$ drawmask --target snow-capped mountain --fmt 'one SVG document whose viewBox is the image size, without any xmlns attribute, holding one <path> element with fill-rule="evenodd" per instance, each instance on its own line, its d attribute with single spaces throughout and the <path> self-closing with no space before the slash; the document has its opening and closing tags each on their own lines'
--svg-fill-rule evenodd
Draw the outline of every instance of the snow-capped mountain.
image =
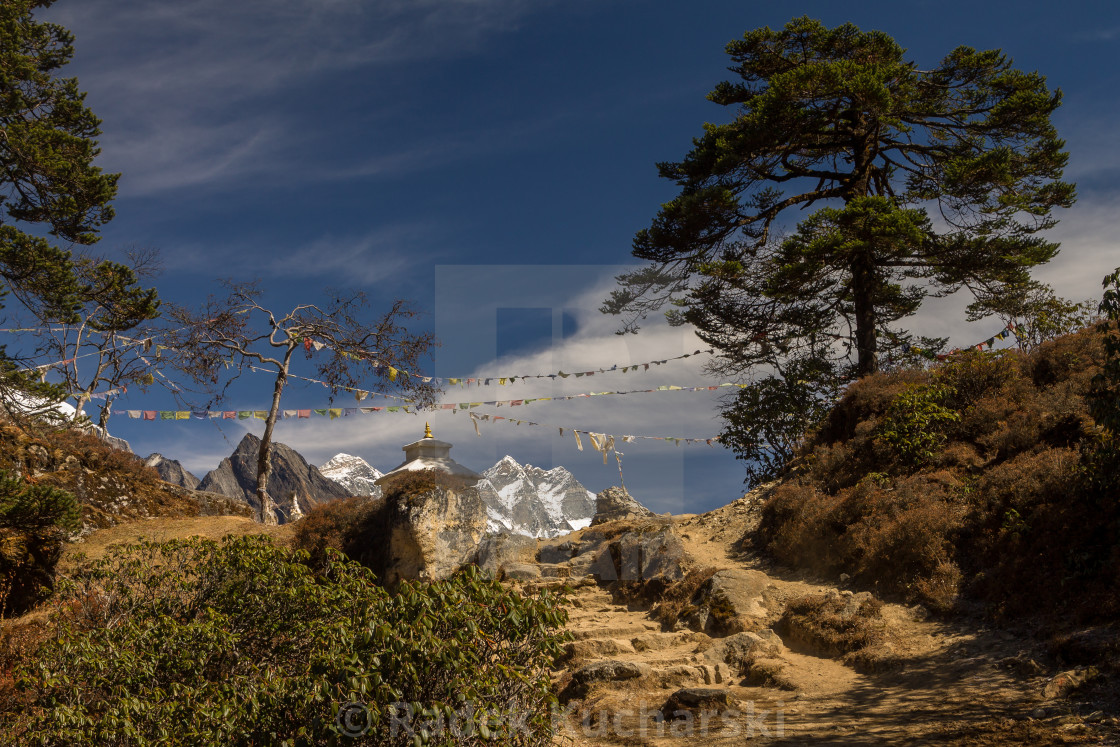
<svg viewBox="0 0 1120 747">
<path fill-rule="evenodd" d="M 370 496 L 377 497 L 381 495 L 381 488 L 374 483 L 383 474 L 360 457 L 342 453 L 336 455 L 319 467 L 321 474 L 327 478 L 341 485 L 355 496 Z"/>
<path fill-rule="evenodd" d="M 596 512 L 596 495 L 585 488 L 562 466 L 547 471 L 530 465 L 523 466 L 508 455 L 484 472 L 477 486 L 487 508 L 489 531 L 494 532 L 508 532 L 534 537 L 551 537 L 588 526 Z"/>
</svg>

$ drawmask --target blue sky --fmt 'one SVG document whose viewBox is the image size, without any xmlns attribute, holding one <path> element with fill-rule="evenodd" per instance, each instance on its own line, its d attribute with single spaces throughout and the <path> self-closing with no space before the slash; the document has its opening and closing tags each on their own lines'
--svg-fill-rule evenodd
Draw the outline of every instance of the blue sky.
<svg viewBox="0 0 1120 747">
<path fill-rule="evenodd" d="M 920 65 L 931 66 L 956 45 L 1003 48 L 1021 68 L 1037 69 L 1066 94 L 1056 121 L 1072 155 L 1067 177 L 1079 183 L 1079 201 L 1053 233 L 1064 243 L 1061 256 L 1037 275 L 1074 300 L 1098 296 L 1100 278 L 1120 262 L 1111 234 L 1117 195 L 1120 12 L 1113 3 L 815 2 L 638 2 L 634 0 L 263 0 L 222 1 L 60 0 L 45 14 L 75 32 L 77 56 L 71 67 L 103 123 L 101 166 L 123 173 L 116 214 L 97 249 L 111 257 L 135 245 L 160 249 L 165 272 L 156 282 L 164 299 L 192 305 L 216 290 L 216 278 L 259 279 L 277 308 L 317 299 L 325 287 L 358 286 L 376 300 L 408 297 L 429 314 L 422 322 L 446 339 L 432 366 L 436 375 L 505 375 L 621 365 L 671 357 L 701 347 L 687 331 L 652 325 L 635 337 L 619 338 L 596 309 L 629 256 L 630 240 L 674 190 L 656 177 L 654 162 L 682 157 L 704 121 L 725 121 L 731 114 L 703 98 L 727 74 L 723 46 L 746 30 L 807 14 L 834 25 L 846 21 L 891 33 Z M 709 509 L 741 494 L 742 470 L 724 449 L 643 441 L 623 448 L 625 481 L 635 495 L 659 511 Z M 718 432 L 717 394 L 667 393 L 532 405 L 522 415 L 543 423 L 620 434 L 708 437 Z M 507 454 L 543 467 L 564 464 L 593 491 L 618 482 L 618 470 L 552 429 L 484 424 L 479 438 L 465 417 L 436 412 L 432 429 L 457 445 L 452 456 L 479 470 Z M 422 433 L 423 417 L 376 415 L 353 419 L 280 423 L 276 437 L 320 464 L 339 450 L 360 455 L 383 470 L 400 462 L 399 447 Z M 116 417 L 110 427 L 143 455 L 157 450 L 202 474 L 230 452 L 245 427 L 198 422 L 144 424 Z M 692 358 L 641 373 L 446 395 L 447 401 L 504 399 L 578 392 L 711 384 Z M 960 298 L 927 306 L 913 328 L 966 345 L 999 330 L 996 322 L 964 324 Z M 248 379 L 234 388 L 227 409 L 263 408 L 270 382 Z M 123 398 L 118 409 L 170 409 L 171 399 L 155 391 Z M 325 407 L 324 390 L 292 387 L 284 407 Z"/>
</svg>

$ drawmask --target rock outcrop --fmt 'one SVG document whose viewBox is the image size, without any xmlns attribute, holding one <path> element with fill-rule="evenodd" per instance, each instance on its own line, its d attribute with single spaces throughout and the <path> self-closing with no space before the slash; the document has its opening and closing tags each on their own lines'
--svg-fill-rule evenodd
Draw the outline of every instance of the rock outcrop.
<svg viewBox="0 0 1120 747">
<path fill-rule="evenodd" d="M 286 445 L 273 442 L 271 458 L 272 469 L 267 489 L 276 507 L 276 522 L 282 524 L 295 520 L 316 505 L 350 495 L 348 490 L 323 476 L 315 466 L 308 464 L 300 454 Z M 232 455 L 222 461 L 218 468 L 208 473 L 199 484 L 198 489 L 217 493 L 245 501 L 257 513 L 260 508 L 256 493 L 256 478 L 260 441 L 254 434 L 246 434 Z"/>
<path fill-rule="evenodd" d="M 590 525 L 595 526 L 611 521 L 623 519 L 632 519 L 652 516 L 653 512 L 643 506 L 622 487 L 613 486 L 601 492 L 595 496 L 595 511 Z"/>
<path fill-rule="evenodd" d="M 144 461 L 145 465 L 154 469 L 165 482 L 192 490 L 199 488 L 200 481 L 195 475 L 184 469 L 180 462 L 168 459 L 158 453 L 151 453 Z"/>
<path fill-rule="evenodd" d="M 388 525 L 389 561 L 383 580 L 391 584 L 401 580 L 438 580 L 446 577 L 477 556 L 477 549 L 487 530 L 487 516 L 485 506 L 475 487 L 455 488 L 441 486 L 421 495 L 389 496 L 385 508 Z"/>
</svg>

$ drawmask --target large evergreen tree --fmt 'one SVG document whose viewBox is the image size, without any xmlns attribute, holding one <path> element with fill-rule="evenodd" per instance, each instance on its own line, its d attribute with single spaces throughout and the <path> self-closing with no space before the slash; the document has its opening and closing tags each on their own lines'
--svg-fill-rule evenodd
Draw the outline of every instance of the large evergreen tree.
<svg viewBox="0 0 1120 747">
<path fill-rule="evenodd" d="M 779 30 L 757 28 L 727 46 L 738 81 L 720 83 L 708 98 L 737 112 L 733 122 L 709 125 L 682 162 L 658 164 L 661 176 L 676 181 L 681 190 L 635 238 L 633 254 L 651 264 L 624 276 L 603 310 L 624 315 L 628 329 L 667 300 L 677 305 L 672 318 L 695 325 L 701 337 L 721 350 L 720 372 L 762 371 L 781 378 L 785 369 L 817 372 L 817 379 L 802 379 L 798 397 L 817 395 L 845 378 L 877 371 L 879 353 L 907 343 L 907 331 L 890 325 L 916 312 L 925 297 L 968 289 L 976 298 L 972 313 L 991 313 L 1011 288 L 1028 285 L 1030 267 L 1051 260 L 1058 248 L 1038 233 L 1054 225 L 1053 209 L 1071 205 L 1075 188 L 1060 179 L 1068 157 L 1049 118 L 1062 100 L 1039 73 L 1018 71 L 1000 50 L 955 49 L 932 70 L 921 70 L 889 35 L 847 24 L 831 29 L 814 20 L 800 17 Z M 746 422 L 738 435 L 748 444 L 757 428 Z M 795 227 L 790 215 L 817 207 Z"/>
<path fill-rule="evenodd" d="M 35 21 L 33 10 L 50 6 L 53 0 L 6 0 L 0 4 L 0 220 L 0 277 L 4 287 L 27 305 L 50 316 L 63 316 L 72 309 L 79 283 L 71 271 L 70 254 L 39 235 L 27 232 L 19 224 L 35 224 L 37 229 L 61 241 L 87 245 L 98 241 L 97 229 L 113 217 L 110 201 L 115 195 L 118 175 L 104 173 L 92 163 L 99 152 L 96 143 L 100 122 L 86 106 L 76 79 L 58 77 L 58 72 L 73 56 L 73 35 L 58 24 Z"/>
<path fill-rule="evenodd" d="M 157 314 L 158 304 L 154 291 L 141 289 L 129 267 L 106 261 L 75 260 L 70 251 L 54 243 L 83 246 L 95 244 L 100 227 L 114 216 L 110 202 L 116 193 L 118 174 L 107 174 L 95 165 L 100 122 L 86 105 L 76 79 L 59 76 L 60 70 L 73 56 L 73 34 L 58 24 L 37 21 L 33 13 L 52 4 L 53 0 L 5 0 L 0 3 L 0 297 L 13 296 L 31 313 L 35 324 L 81 323 L 81 309 L 93 305 L 100 309 L 92 324 L 102 332 L 125 330 Z M 0 396 L 7 387 L 25 390 L 34 383 L 6 358 L 0 346 Z M 49 394 L 50 390 L 39 387 L 35 395 Z"/>
</svg>

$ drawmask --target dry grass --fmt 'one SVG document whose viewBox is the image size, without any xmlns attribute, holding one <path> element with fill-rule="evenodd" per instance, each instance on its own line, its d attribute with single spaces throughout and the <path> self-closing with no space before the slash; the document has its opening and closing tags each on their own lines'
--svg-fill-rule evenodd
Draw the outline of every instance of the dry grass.
<svg viewBox="0 0 1120 747">
<path fill-rule="evenodd" d="M 67 570 L 73 567 L 78 555 L 82 555 L 91 560 L 101 559 L 110 545 L 134 543 L 142 538 L 158 542 L 195 537 L 217 540 L 229 535 L 268 534 L 276 544 L 290 545 L 298 523 L 270 527 L 240 516 L 208 516 L 203 517 L 174 518 L 162 517 L 130 522 L 94 532 L 78 542 L 67 545 L 60 566 L 60 570 Z"/>
<path fill-rule="evenodd" d="M 1103 452 L 1099 429 L 1090 416 L 1085 394 L 1104 357 L 1099 333 L 1090 330 L 1056 339 L 1027 354 L 966 352 L 929 371 L 906 370 L 874 375 L 852 385 L 819 431 L 811 435 L 798 457 L 796 477 L 779 486 L 764 508 L 758 540 L 778 560 L 832 577 L 847 572 L 857 585 L 942 612 L 951 611 L 963 593 L 986 602 L 994 616 L 1053 615 L 1062 625 L 1120 617 L 1120 504 L 1114 491 L 1120 460 Z M 901 416 L 890 408 L 900 393 L 925 385 L 942 387 L 947 394 L 941 404 L 959 415 L 958 421 L 937 423 L 939 448 L 923 465 L 904 464 L 893 447 L 877 437 L 885 418 Z"/>
<path fill-rule="evenodd" d="M 880 643 L 885 636 L 885 624 L 881 615 L 882 603 L 869 595 L 845 596 L 833 593 L 809 595 L 792 600 L 775 628 L 788 641 L 815 654 L 835 657 L 853 653 Z"/>
<path fill-rule="evenodd" d="M 661 593 L 659 602 L 652 612 L 652 616 L 666 629 L 672 629 L 677 622 L 697 610 L 694 600 L 698 591 L 708 582 L 718 569 L 714 567 L 690 569 L 684 578 L 670 586 Z"/>
</svg>

